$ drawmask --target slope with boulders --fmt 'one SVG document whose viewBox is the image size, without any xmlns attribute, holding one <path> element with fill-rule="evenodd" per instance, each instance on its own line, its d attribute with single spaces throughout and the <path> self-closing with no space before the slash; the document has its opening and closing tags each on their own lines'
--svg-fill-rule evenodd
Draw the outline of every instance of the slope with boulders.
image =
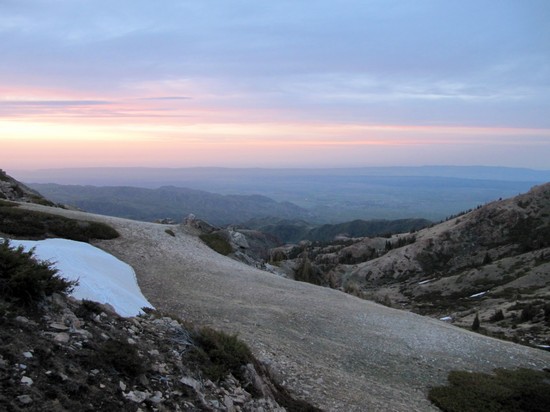
<svg viewBox="0 0 550 412">
<path fill-rule="evenodd" d="M 550 183 L 532 188 L 528 193 L 510 199 L 495 201 L 468 213 L 416 233 L 414 242 L 391 250 L 376 259 L 339 269 L 346 274 L 344 284 L 353 284 L 358 293 L 365 297 L 384 301 L 397 307 L 409 308 L 420 313 L 447 318 L 463 326 L 470 326 L 477 312 L 481 320 L 482 329 L 491 334 L 543 346 L 550 345 L 550 308 L 547 303 L 550 296 Z"/>
<path fill-rule="evenodd" d="M 67 296 L 75 282 L 67 282 L 58 274 L 52 263 L 37 261 L 31 252 L 11 247 L 8 242 L 1 242 L 0 250 L 0 410 L 57 411 L 63 410 L 126 411 L 150 411 L 247 410 L 252 411 L 317 410 L 307 403 L 293 398 L 272 379 L 266 369 L 255 360 L 248 347 L 236 337 L 207 328 L 198 328 L 175 317 L 151 310 L 140 316 L 129 318 L 120 317 L 108 306 L 85 300 L 79 301 Z"/>
<path fill-rule="evenodd" d="M 214 252 L 200 240 L 197 233 L 186 226 L 146 223 L 33 205 L 24 205 L 25 209 L 46 210 L 77 219 L 101 221 L 113 226 L 121 235 L 115 239 L 93 242 L 134 267 L 143 293 L 156 308 L 174 313 L 183 319 L 239 335 L 262 365 L 285 390 L 326 410 L 358 411 L 363 410 L 427 411 L 435 409 L 426 396 L 430 387 L 444 384 L 450 371 L 458 369 L 487 372 L 499 367 L 509 368 L 524 367 L 541 369 L 550 363 L 550 353 L 489 338 L 428 318 L 374 304 L 339 291 L 285 279 L 250 267 Z"/>
</svg>

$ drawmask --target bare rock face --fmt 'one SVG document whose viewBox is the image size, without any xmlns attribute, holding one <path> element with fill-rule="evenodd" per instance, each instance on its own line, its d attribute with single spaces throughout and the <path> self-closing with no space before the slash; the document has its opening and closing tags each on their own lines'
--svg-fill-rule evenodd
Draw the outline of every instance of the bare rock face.
<svg viewBox="0 0 550 412">
<path fill-rule="evenodd" d="M 5 200 L 22 202 L 33 203 L 37 203 L 50 205 L 54 205 L 37 192 L 33 190 L 9 176 L 4 171 L 0 169 L 0 199 L 5 199 Z"/>
<path fill-rule="evenodd" d="M 233 230 L 229 230 L 229 234 L 231 243 L 234 244 L 237 248 L 244 249 L 248 249 L 250 246 L 245 235 L 239 232 Z"/>
<path fill-rule="evenodd" d="M 191 229 L 203 234 L 211 233 L 219 229 L 211 225 L 205 221 L 198 219 L 194 214 L 190 214 L 186 217 L 185 217 L 182 223 L 183 226 Z"/>
</svg>

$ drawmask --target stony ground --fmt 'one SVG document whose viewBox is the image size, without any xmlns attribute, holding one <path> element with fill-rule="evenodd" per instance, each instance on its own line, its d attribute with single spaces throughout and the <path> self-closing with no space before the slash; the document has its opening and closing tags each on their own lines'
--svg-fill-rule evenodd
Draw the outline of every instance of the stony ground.
<svg viewBox="0 0 550 412">
<path fill-rule="evenodd" d="M 246 266 L 217 254 L 204 245 L 189 229 L 181 226 L 167 226 L 92 215 L 63 210 L 47 209 L 53 213 L 60 213 L 74 218 L 83 217 L 108 222 L 123 235 L 118 239 L 96 243 L 100 247 L 133 266 L 144 295 L 158 308 L 203 325 L 210 325 L 229 332 L 236 332 L 287 389 L 326 410 L 357 411 L 373 410 L 396 411 L 423 411 L 436 410 L 425 397 L 430 386 L 444 384 L 449 371 L 456 369 L 489 371 L 498 367 L 527 367 L 541 369 L 550 365 L 550 353 L 485 337 L 436 320 L 385 307 L 333 290 L 285 279 Z M 30 205 L 25 207 L 44 210 L 42 206 Z M 167 233 L 170 228 L 176 236 Z"/>
<path fill-rule="evenodd" d="M 44 301 L 40 310 L 16 309 L 11 308 L 0 315 L 0 411 L 38 411 L 43 412 L 86 411 L 122 411 L 135 412 L 156 411 L 161 412 L 215 410 L 262 412 L 286 410 L 274 400 L 279 394 L 263 370 L 257 371 L 253 364 L 246 365 L 246 373 L 238 379 L 230 374 L 217 383 L 207 379 L 193 354 L 197 344 L 192 337 L 195 333 L 179 320 L 154 311 L 134 318 L 121 318 L 104 305 L 97 305 L 66 298 L 62 295 L 55 294 Z"/>
</svg>

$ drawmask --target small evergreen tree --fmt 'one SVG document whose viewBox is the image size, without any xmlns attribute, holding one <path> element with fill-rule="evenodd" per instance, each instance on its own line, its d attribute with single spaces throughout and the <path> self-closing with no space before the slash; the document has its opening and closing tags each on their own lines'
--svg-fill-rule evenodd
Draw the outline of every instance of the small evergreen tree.
<svg viewBox="0 0 550 412">
<path fill-rule="evenodd" d="M 472 327 L 471 327 L 473 331 L 478 331 L 480 328 L 480 320 L 478 315 L 476 312 L 476 315 L 472 324 Z"/>
<path fill-rule="evenodd" d="M 498 322 L 499 321 L 504 320 L 505 317 L 503 312 L 501 309 L 497 311 L 490 317 L 490 321 L 494 322 Z"/>
</svg>

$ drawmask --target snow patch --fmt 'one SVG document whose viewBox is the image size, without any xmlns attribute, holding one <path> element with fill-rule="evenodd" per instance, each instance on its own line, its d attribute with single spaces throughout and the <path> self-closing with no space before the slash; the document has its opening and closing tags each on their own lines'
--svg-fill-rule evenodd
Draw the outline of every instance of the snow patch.
<svg viewBox="0 0 550 412">
<path fill-rule="evenodd" d="M 50 261 L 59 272 L 59 275 L 68 280 L 76 280 L 80 283 L 75 288 L 71 295 L 78 299 L 85 299 L 110 304 L 119 315 L 126 317 L 135 316 L 141 313 L 143 307 L 154 308 L 143 295 L 137 283 L 136 275 L 132 267 L 113 256 L 87 243 L 79 242 L 63 239 L 48 239 L 39 241 L 10 240 L 10 246 L 15 247 L 21 246 L 26 250 L 35 249 L 34 254 L 38 259 Z"/>
<path fill-rule="evenodd" d="M 485 292 L 481 292 L 476 294 L 471 295 L 470 298 L 475 298 L 480 297 L 486 294 L 487 292 L 488 291 L 483 291 Z"/>
<path fill-rule="evenodd" d="M 450 316 L 446 316 L 439 319 L 441 321 L 448 322 L 452 322 L 453 318 Z"/>
</svg>

